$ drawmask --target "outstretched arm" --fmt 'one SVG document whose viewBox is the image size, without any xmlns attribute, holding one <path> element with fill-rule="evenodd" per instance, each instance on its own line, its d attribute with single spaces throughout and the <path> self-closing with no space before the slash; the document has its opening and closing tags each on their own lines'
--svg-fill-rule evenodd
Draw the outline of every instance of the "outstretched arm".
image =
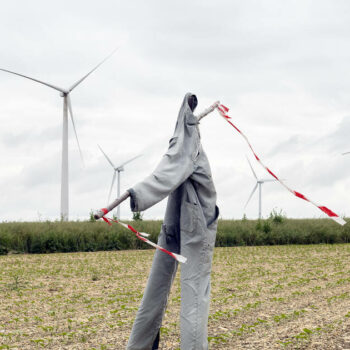
<svg viewBox="0 0 350 350">
<path fill-rule="evenodd" d="M 196 140 L 192 140 L 191 145 L 192 147 L 185 146 L 177 143 L 178 139 L 172 139 L 168 151 L 164 156 L 152 174 L 128 190 L 130 194 L 131 211 L 143 211 L 157 203 L 166 197 L 179 186 L 193 173 L 194 167 L 194 163 L 192 155 Z"/>
<path fill-rule="evenodd" d="M 110 204 L 105 208 L 99 210 L 95 212 L 94 216 L 95 220 L 97 220 L 101 218 L 106 214 L 112 210 L 119 205 L 130 196 L 130 194 L 127 190 L 122 196 L 116 199 Z"/>
</svg>

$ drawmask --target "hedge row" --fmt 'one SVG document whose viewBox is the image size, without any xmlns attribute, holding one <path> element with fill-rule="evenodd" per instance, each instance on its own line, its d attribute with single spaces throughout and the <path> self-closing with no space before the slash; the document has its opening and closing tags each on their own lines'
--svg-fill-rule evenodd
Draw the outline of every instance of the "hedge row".
<svg viewBox="0 0 350 350">
<path fill-rule="evenodd" d="M 0 254 L 15 253 L 43 253 L 111 250 L 146 249 L 150 247 L 136 238 L 133 233 L 118 225 L 109 226 L 103 222 L 8 222 L 0 223 Z M 328 219 L 286 219 L 278 216 L 265 220 L 219 220 L 216 245 L 221 247 L 243 245 L 272 245 L 295 244 L 342 243 L 350 243 L 350 225 L 341 226 Z M 156 242 L 162 221 L 138 221 L 132 223 L 139 231 L 151 233 L 151 241 Z"/>
</svg>

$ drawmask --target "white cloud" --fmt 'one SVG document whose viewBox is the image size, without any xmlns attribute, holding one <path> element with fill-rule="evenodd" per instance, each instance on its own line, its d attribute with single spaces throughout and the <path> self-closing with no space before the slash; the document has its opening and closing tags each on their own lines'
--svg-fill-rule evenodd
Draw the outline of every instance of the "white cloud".
<svg viewBox="0 0 350 350">
<path fill-rule="evenodd" d="M 86 160 L 86 168 L 82 167 L 70 124 L 70 210 L 72 218 L 87 217 L 89 210 L 105 204 L 112 175 L 111 170 L 96 146 L 100 143 L 116 163 L 140 153 L 145 155 L 128 166 L 122 176 L 122 190 L 129 188 L 152 171 L 167 146 L 183 96 L 188 90 L 197 93 L 200 111 L 217 99 L 228 105 L 234 122 L 244 131 L 263 160 L 293 188 L 343 214 L 350 211 L 347 193 L 350 159 L 339 155 L 350 150 L 349 134 L 350 82 L 349 69 L 350 4 L 346 1 L 246 1 L 189 1 L 166 2 L 158 0 L 132 2 L 105 0 L 97 2 L 64 0 L 59 3 L 37 0 L 30 3 L 25 1 L 5 2 L 0 13 L 0 67 L 16 71 L 66 88 L 85 74 L 116 46 L 123 42 L 116 54 L 71 93 L 78 134 Z M 59 218 L 62 109 L 62 100 L 57 92 L 24 79 L 0 72 L 0 169 L 0 220 L 20 219 L 37 220 L 39 211 L 44 218 Z M 254 184 L 245 156 L 249 151 L 243 139 L 217 115 L 213 113 L 201 123 L 202 140 L 210 161 L 218 193 L 218 200 L 223 218 L 242 217 L 244 204 Z M 281 207 L 291 217 L 318 216 L 323 214 L 307 203 L 294 198 L 278 184 L 265 184 L 263 190 L 263 212 L 265 216 L 275 207 Z M 145 213 L 144 218 L 162 218 L 165 205 L 165 200 Z M 257 217 L 257 198 L 253 198 L 247 209 L 248 217 Z M 123 203 L 122 214 L 130 218 L 128 203 Z M 256 171 L 266 176 L 255 162 Z"/>
</svg>

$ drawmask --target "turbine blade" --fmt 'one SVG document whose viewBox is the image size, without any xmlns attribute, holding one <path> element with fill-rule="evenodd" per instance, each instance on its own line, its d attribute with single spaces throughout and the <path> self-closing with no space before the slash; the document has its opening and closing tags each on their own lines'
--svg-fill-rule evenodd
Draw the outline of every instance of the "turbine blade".
<svg viewBox="0 0 350 350">
<path fill-rule="evenodd" d="M 256 180 L 258 180 L 258 179 L 255 172 L 254 171 L 252 166 L 248 158 L 249 157 L 246 157 L 252 172 Z"/>
<path fill-rule="evenodd" d="M 75 125 L 72 109 L 71 102 L 69 94 L 67 94 L 67 102 L 69 111 L 71 118 L 72 124 L 78 146 L 79 151 L 82 162 L 84 167 L 85 167 L 84 159 L 82 153 L 78 137 Z"/>
<path fill-rule="evenodd" d="M 345 155 L 350 153 L 350 152 L 346 152 L 342 153 L 342 155 Z"/>
<path fill-rule="evenodd" d="M 244 207 L 244 209 L 245 209 L 253 195 L 256 190 L 258 186 L 258 184 L 257 182 L 253 189 Z"/>
<path fill-rule="evenodd" d="M 22 74 L 18 73 L 8 70 L 0 68 L 1 71 L 8 72 L 8 73 L 16 75 L 39 83 L 54 89 L 63 93 L 64 93 L 68 92 L 66 90 L 48 83 L 41 81 L 37 79 L 26 76 Z"/>
<path fill-rule="evenodd" d="M 143 155 L 141 154 L 139 155 L 138 155 L 121 164 L 116 168 L 119 168 L 131 162 L 137 158 L 141 157 Z"/>
<path fill-rule="evenodd" d="M 98 146 L 103 154 L 107 160 L 111 165 L 113 168 L 113 169 L 117 169 L 116 168 L 110 159 L 102 149 L 99 144 Z"/>
<path fill-rule="evenodd" d="M 107 206 L 110 202 L 110 199 L 112 191 L 116 177 L 116 172 L 114 169 L 114 172 L 111 185 L 108 197 Z"/>
<path fill-rule="evenodd" d="M 104 59 L 90 71 L 79 80 L 71 86 L 68 90 L 68 92 L 70 92 L 77 86 L 82 82 L 92 73 L 98 68 L 108 59 L 117 51 L 119 47 L 117 47 Z"/>
</svg>

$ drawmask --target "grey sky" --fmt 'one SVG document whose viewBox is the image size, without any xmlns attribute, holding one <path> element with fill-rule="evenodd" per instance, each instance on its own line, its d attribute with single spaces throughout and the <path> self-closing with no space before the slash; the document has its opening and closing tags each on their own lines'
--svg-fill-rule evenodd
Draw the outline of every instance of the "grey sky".
<svg viewBox="0 0 350 350">
<path fill-rule="evenodd" d="M 113 172 L 97 147 L 98 142 L 116 164 L 140 153 L 144 156 L 127 165 L 122 176 L 122 191 L 141 180 L 151 172 L 166 149 L 183 96 L 188 91 L 196 93 L 199 99 L 198 112 L 218 99 L 229 107 L 233 120 L 246 134 L 263 161 L 291 187 L 340 214 L 350 214 L 350 156 L 341 156 L 341 152 L 350 151 L 350 71 L 348 67 L 350 56 L 350 3 L 346 1 L 175 1 L 70 1 L 52 2 L 35 0 L 30 1 L 3 1 L 0 16 L 0 67 L 19 72 L 64 87 L 72 85 L 118 45 L 117 53 L 73 91 L 71 95 L 76 125 L 87 167 L 82 167 L 71 124 L 69 128 L 70 184 L 70 217 L 84 219 L 91 210 L 105 205 Z M 19 220 L 54 219 L 59 217 L 62 113 L 62 99 L 56 91 L 19 77 L 0 72 L 0 169 L 0 220 Z M 244 156 L 250 154 L 245 142 L 216 112 L 201 122 L 202 142 L 210 161 L 218 195 L 222 218 L 242 218 L 244 205 L 255 182 Z M 325 217 L 322 213 L 309 204 L 294 197 L 278 184 L 268 183 L 263 186 L 263 215 L 267 216 L 273 208 L 283 209 L 289 217 Z M 165 200 L 144 213 L 144 218 L 161 218 L 164 214 Z M 254 196 L 246 211 L 248 217 L 257 217 L 257 196 Z M 254 169 L 261 177 L 266 177 L 263 169 L 251 158 Z M 122 217 L 131 218 L 130 210 L 126 202 L 122 207 Z"/>
</svg>

